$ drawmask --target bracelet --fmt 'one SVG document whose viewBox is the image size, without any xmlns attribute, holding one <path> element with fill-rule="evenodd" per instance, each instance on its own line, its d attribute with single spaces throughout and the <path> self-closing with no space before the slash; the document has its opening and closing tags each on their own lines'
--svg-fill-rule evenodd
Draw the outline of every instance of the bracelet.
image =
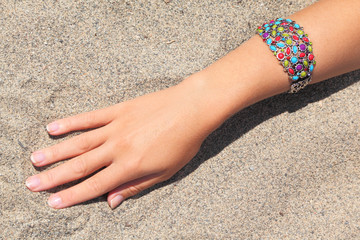
<svg viewBox="0 0 360 240">
<path fill-rule="evenodd" d="M 313 52 L 312 43 L 301 26 L 294 21 L 289 19 L 277 18 L 276 20 L 272 20 L 268 23 L 265 23 L 255 31 L 261 36 L 264 42 L 269 45 L 269 47 L 284 68 L 284 70 L 289 75 L 289 79 L 291 82 L 289 93 L 296 93 L 307 85 L 311 80 L 312 73 L 316 64 L 315 58 Z"/>
</svg>

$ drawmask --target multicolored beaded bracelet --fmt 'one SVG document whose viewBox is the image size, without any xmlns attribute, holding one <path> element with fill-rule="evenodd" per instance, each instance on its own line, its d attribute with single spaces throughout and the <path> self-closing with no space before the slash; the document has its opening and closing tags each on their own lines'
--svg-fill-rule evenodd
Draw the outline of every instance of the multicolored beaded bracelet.
<svg viewBox="0 0 360 240">
<path fill-rule="evenodd" d="M 288 73 L 291 85 L 289 93 L 296 93 L 307 85 L 311 80 L 312 73 L 316 64 L 315 57 L 314 58 L 312 43 L 301 26 L 294 21 L 290 19 L 277 18 L 276 20 L 272 20 L 268 23 L 265 23 L 261 26 L 259 26 L 256 32 L 261 36 L 264 42 L 268 44 L 270 49 L 280 62 L 280 64 L 284 67 L 284 71 Z"/>
</svg>

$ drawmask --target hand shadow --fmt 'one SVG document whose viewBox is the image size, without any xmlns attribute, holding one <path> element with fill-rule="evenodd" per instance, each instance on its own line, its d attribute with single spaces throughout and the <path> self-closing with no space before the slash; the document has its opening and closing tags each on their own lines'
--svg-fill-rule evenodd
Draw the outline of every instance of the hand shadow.
<svg viewBox="0 0 360 240">
<path fill-rule="evenodd" d="M 310 103 L 316 102 L 326 98 L 337 92 L 342 90 L 360 80 L 360 69 L 313 85 L 308 86 L 297 94 L 290 94 L 284 93 L 259 102 L 241 111 L 234 115 L 226 121 L 217 129 L 209 135 L 202 145 L 197 155 L 182 169 L 167 181 L 157 184 L 133 197 L 135 199 L 139 198 L 151 192 L 156 189 L 163 187 L 178 181 L 185 177 L 197 169 L 202 163 L 218 154 L 227 146 L 263 122 L 285 112 L 294 112 L 304 107 Z"/>
</svg>

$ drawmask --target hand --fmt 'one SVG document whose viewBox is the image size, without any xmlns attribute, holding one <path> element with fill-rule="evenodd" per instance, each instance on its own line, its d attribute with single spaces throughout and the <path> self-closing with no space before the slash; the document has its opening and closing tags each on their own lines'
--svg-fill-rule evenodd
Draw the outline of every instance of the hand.
<svg viewBox="0 0 360 240">
<path fill-rule="evenodd" d="M 95 198 L 109 192 L 108 197 L 108 204 L 113 208 L 120 204 L 123 200 L 155 184 L 170 178 L 196 155 L 204 139 L 213 130 L 204 122 L 200 105 L 195 102 L 198 95 L 191 85 L 183 84 L 179 85 L 103 109 L 81 114 L 56 121 L 46 126 L 50 135 L 61 135 L 73 131 L 96 128 L 50 147 L 35 152 L 30 156 L 34 166 L 43 166 L 63 160 L 71 158 L 70 160 L 54 168 L 29 177 L 26 182 L 27 187 L 32 191 L 42 191 L 85 177 L 99 169 L 104 168 L 93 176 L 74 186 L 51 195 L 48 201 L 49 205 L 54 208 L 63 208 Z"/>
</svg>

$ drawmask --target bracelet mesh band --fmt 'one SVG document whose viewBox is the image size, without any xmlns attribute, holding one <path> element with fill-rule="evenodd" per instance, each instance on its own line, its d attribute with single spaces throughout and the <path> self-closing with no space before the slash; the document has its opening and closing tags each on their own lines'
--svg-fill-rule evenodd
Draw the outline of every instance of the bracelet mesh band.
<svg viewBox="0 0 360 240">
<path fill-rule="evenodd" d="M 289 76 L 291 82 L 291 86 L 289 92 L 293 93 L 297 92 L 306 86 L 311 80 L 312 73 L 316 64 L 315 58 L 313 52 L 312 43 L 309 39 L 307 34 L 305 34 L 303 28 L 293 21 L 289 19 L 277 18 L 276 20 L 272 20 L 268 23 L 265 23 L 255 31 L 261 36 L 264 42 L 269 45 L 269 47 L 284 68 L 284 70 Z"/>
</svg>

